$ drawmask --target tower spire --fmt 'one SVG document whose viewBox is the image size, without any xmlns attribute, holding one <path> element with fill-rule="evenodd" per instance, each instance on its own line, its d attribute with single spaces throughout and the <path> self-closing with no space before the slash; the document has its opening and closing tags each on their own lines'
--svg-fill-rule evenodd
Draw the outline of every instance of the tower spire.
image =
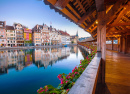
<svg viewBox="0 0 130 94">
<path fill-rule="evenodd" d="M 78 35 L 78 29 L 76 35 L 77 37 Z"/>
</svg>

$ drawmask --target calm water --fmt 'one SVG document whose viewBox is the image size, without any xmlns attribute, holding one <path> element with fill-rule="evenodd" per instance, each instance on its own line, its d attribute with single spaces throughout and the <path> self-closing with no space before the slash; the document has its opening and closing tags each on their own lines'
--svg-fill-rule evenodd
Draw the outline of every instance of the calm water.
<svg viewBox="0 0 130 94">
<path fill-rule="evenodd" d="M 57 79 L 58 74 L 65 73 L 67 74 L 71 72 L 74 67 L 80 63 L 80 60 L 87 56 L 88 53 L 81 48 L 79 48 L 76 46 L 73 47 L 59 48 L 34 49 L 26 50 L 8 50 L 0 51 L 0 94 L 36 94 L 38 93 L 36 92 L 39 88 L 49 84 L 54 85 L 52 86 L 57 87 L 60 82 L 58 78 Z"/>
</svg>

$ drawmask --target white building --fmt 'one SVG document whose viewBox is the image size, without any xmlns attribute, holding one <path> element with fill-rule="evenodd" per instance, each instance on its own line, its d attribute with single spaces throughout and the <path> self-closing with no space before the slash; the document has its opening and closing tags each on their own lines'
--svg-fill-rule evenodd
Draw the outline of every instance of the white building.
<svg viewBox="0 0 130 94">
<path fill-rule="evenodd" d="M 53 28 L 50 26 L 49 30 L 50 28 L 50 44 L 53 45 L 58 45 L 59 43 L 58 31 L 54 28 Z"/>
<path fill-rule="evenodd" d="M 60 29 L 59 34 L 61 34 L 59 35 L 61 37 L 61 44 L 66 45 L 66 44 L 70 44 L 72 42 L 70 41 L 70 35 L 67 32 L 62 31 Z M 61 36 L 60 35 L 61 35 Z"/>
</svg>

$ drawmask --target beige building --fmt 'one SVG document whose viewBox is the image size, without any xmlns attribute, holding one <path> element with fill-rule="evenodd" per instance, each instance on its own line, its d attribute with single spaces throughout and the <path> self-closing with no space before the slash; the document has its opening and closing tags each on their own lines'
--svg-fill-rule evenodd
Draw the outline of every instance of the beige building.
<svg viewBox="0 0 130 94">
<path fill-rule="evenodd" d="M 5 31 L 6 22 L 4 21 L 0 21 L 0 47 L 6 47 L 6 41 L 7 43 L 6 38 L 6 29 Z"/>
<path fill-rule="evenodd" d="M 36 25 L 32 30 L 33 35 L 32 33 L 33 45 L 36 46 L 40 46 L 41 44 L 41 30 L 42 28 L 38 26 L 40 25 Z"/>
<path fill-rule="evenodd" d="M 42 45 L 49 45 L 50 43 L 50 32 L 49 27 L 45 24 L 41 25 L 39 25 L 41 28 L 41 41 Z"/>
<path fill-rule="evenodd" d="M 19 23 L 14 23 L 14 26 L 13 24 L 16 34 L 16 40 L 17 46 L 24 46 L 24 33 L 23 26 Z"/>
<path fill-rule="evenodd" d="M 15 31 L 13 26 L 6 26 L 6 36 L 7 42 L 6 46 L 8 47 L 12 47 L 17 46 L 16 39 L 16 31 Z"/>
<path fill-rule="evenodd" d="M 59 43 L 58 31 L 54 28 L 53 29 L 51 25 L 49 29 L 50 29 L 50 41 L 51 45 L 58 45 Z"/>
</svg>

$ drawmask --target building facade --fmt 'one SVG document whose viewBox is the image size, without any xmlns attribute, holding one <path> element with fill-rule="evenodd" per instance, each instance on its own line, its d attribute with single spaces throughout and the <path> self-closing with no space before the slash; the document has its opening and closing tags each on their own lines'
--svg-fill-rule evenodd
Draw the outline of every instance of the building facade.
<svg viewBox="0 0 130 94">
<path fill-rule="evenodd" d="M 16 34 L 16 38 L 17 46 L 24 46 L 24 37 L 23 33 L 24 35 L 23 26 L 19 23 L 14 23 L 14 27 Z"/>
<path fill-rule="evenodd" d="M 42 45 L 50 45 L 50 32 L 49 27 L 45 24 L 43 24 L 43 29 L 41 31 L 41 39 Z"/>
<path fill-rule="evenodd" d="M 76 35 L 70 36 L 71 43 L 74 44 L 72 43 L 77 44 L 78 40 L 78 30 Z"/>
<path fill-rule="evenodd" d="M 13 47 L 17 46 L 16 41 L 16 31 L 15 31 L 13 26 L 6 26 L 6 36 L 7 42 L 6 46 L 9 47 Z"/>
<path fill-rule="evenodd" d="M 24 45 L 27 46 L 31 46 L 32 44 L 32 30 L 27 28 L 24 28 Z"/>
<path fill-rule="evenodd" d="M 36 25 L 32 30 L 33 35 L 32 33 L 33 45 L 36 46 L 40 46 L 41 44 L 41 30 L 39 29 L 42 29 L 38 26 L 40 25 Z"/>
<path fill-rule="evenodd" d="M 55 28 L 53 28 L 50 26 L 49 30 L 50 28 L 50 44 L 53 45 L 59 45 L 59 41 L 58 32 Z"/>
<path fill-rule="evenodd" d="M 60 30 L 59 33 L 61 36 L 61 44 L 63 45 L 70 44 L 71 43 L 70 39 L 70 35 L 66 32 Z"/>
<path fill-rule="evenodd" d="M 0 47 L 6 47 L 7 40 L 6 39 L 6 29 L 5 31 L 6 22 L 4 21 L 0 21 Z"/>
</svg>

